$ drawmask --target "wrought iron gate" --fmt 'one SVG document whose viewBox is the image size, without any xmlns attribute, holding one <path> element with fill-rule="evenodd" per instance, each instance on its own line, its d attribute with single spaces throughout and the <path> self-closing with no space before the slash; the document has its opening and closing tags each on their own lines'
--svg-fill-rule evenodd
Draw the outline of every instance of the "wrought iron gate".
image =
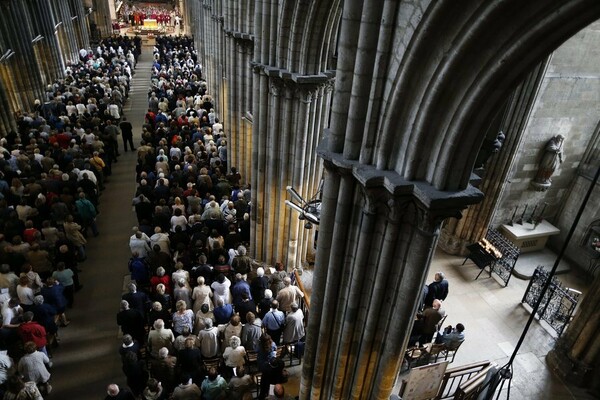
<svg viewBox="0 0 600 400">
<path fill-rule="evenodd" d="M 559 336 L 562 334 L 566 326 L 570 321 L 578 301 L 581 292 L 569 288 L 563 287 L 561 282 L 554 276 L 537 312 L 538 319 L 546 321 Z M 549 276 L 549 272 L 542 266 L 538 266 L 535 271 L 522 300 L 522 302 L 534 307 L 541 294 L 541 290 L 548 280 Z"/>
</svg>

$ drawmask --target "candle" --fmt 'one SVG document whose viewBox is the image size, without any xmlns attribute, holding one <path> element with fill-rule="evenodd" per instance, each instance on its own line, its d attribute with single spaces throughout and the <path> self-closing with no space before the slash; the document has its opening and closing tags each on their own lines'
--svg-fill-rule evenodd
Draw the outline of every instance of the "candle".
<svg viewBox="0 0 600 400">
<path fill-rule="evenodd" d="M 533 218 L 536 211 L 538 207 L 537 203 L 536 206 L 535 206 L 533 211 L 528 221 L 526 222 L 530 223 L 533 223 Z"/>
<path fill-rule="evenodd" d="M 523 219 L 525 214 L 528 207 L 528 204 L 526 203 L 525 207 L 521 216 L 521 220 Z"/>
<path fill-rule="evenodd" d="M 538 219 L 540 219 L 540 221 L 543 217 L 544 212 L 548 204 L 546 203 L 544 203 L 544 205 L 539 215 Z"/>
<path fill-rule="evenodd" d="M 518 208 L 518 204 L 515 208 L 515 209 L 511 218 L 511 221 L 513 221 L 516 215 Z"/>
</svg>

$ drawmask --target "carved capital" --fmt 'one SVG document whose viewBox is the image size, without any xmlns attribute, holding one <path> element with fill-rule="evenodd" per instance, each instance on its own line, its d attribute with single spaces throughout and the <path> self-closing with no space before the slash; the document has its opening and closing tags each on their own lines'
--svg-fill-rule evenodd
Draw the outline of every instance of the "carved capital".
<svg viewBox="0 0 600 400">
<path fill-rule="evenodd" d="M 284 88 L 284 82 L 282 79 L 276 78 L 271 78 L 269 84 L 269 88 L 270 94 L 276 97 L 280 96 L 281 93 Z"/>
</svg>

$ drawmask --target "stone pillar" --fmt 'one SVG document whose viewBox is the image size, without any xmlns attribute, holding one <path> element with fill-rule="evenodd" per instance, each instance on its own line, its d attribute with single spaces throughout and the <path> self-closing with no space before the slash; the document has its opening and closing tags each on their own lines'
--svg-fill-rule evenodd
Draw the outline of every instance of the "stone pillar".
<svg viewBox="0 0 600 400">
<path fill-rule="evenodd" d="M 489 140 L 493 140 L 501 130 L 506 137 L 499 153 L 490 158 L 483 169 L 482 180 L 479 187 L 486 195 L 482 202 L 472 206 L 467 209 L 460 220 L 450 218 L 445 223 L 440 236 L 439 247 L 449 254 L 464 255 L 468 254 L 466 247 L 484 237 L 493 218 L 495 209 L 506 187 L 511 184 L 507 180 L 512 169 L 515 156 L 520 149 L 523 136 L 529 116 L 545 73 L 549 57 L 534 68 L 517 87 L 510 96 L 503 110 L 499 112 L 495 120 L 491 123 L 486 136 Z"/>
<path fill-rule="evenodd" d="M 35 99 L 43 100 L 44 84 L 41 78 L 41 74 L 32 43 L 33 39 L 29 14 L 25 3 L 21 1 L 5 1 L 0 3 L 0 47 L 4 50 L 11 50 L 13 54 L 7 53 L 3 68 L 9 69 L 4 74 L 8 80 L 15 80 L 11 82 L 5 81 L 5 85 L 11 85 L 10 91 L 14 94 L 13 106 L 22 110 L 30 111 Z"/>
<path fill-rule="evenodd" d="M 76 17 L 73 21 L 74 29 L 76 33 L 77 44 L 78 50 L 83 48 L 87 49 L 90 47 L 89 30 L 88 18 L 84 8 L 82 0 L 69 0 L 70 10 L 71 8 L 71 14 Z"/>
<path fill-rule="evenodd" d="M 0 137 L 5 137 L 10 131 L 16 131 L 17 128 L 14 116 L 13 115 L 14 110 L 10 103 L 10 99 L 7 93 L 4 83 L 3 67 L 0 61 Z"/>
<path fill-rule="evenodd" d="M 600 292 L 600 274 L 594 280 L 586 295 L 583 299 L 574 318 L 561 337 L 557 341 L 554 349 L 549 352 L 546 359 L 549 365 L 560 377 L 574 385 L 588 387 L 592 389 L 597 396 L 600 392 L 600 344 L 600 297 L 596 295 Z"/>
<path fill-rule="evenodd" d="M 107 37 L 112 35 L 112 28 L 111 11 L 109 3 L 113 0 L 93 0 L 93 7 L 95 11 L 94 15 L 94 19 L 96 23 L 96 26 L 100 33 L 101 37 Z M 114 4 L 113 7 L 114 10 Z"/>
<path fill-rule="evenodd" d="M 50 83 L 58 78 L 63 76 L 65 67 L 63 58 L 55 29 L 56 21 L 49 0 L 28 0 L 26 2 L 32 21 L 32 26 L 36 34 L 43 36 L 43 40 L 41 40 L 35 44 L 38 61 L 44 73 L 46 83 Z"/>
<path fill-rule="evenodd" d="M 457 216 L 462 208 L 481 199 L 481 193 L 473 188 L 453 194 L 437 191 L 426 183 L 408 182 L 391 171 L 380 171 L 373 167 L 346 160 L 342 154 L 330 152 L 323 143 L 318 152 L 325 161 L 325 175 L 322 216 L 319 233 L 318 248 L 307 336 L 306 352 L 303 364 L 300 398 L 388 399 L 401 364 L 403 354 L 420 298 L 420 291 L 425 281 L 428 268 L 414 268 L 428 265 L 434 251 L 441 222 L 446 217 Z"/>
</svg>

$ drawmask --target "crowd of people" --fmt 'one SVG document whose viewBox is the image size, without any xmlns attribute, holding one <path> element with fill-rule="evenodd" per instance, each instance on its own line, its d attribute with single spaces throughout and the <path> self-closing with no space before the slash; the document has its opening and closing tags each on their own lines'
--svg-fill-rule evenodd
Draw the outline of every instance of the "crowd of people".
<svg viewBox="0 0 600 400">
<path fill-rule="evenodd" d="M 0 294 L 2 321 L 0 332 L 0 396 L 4 399 L 40 399 L 52 389 L 50 384 L 52 349 L 59 345 L 59 331 L 69 325 L 68 310 L 75 306 L 75 293 L 83 288 L 78 279 L 86 256 L 86 242 L 99 234 L 96 223 L 99 212 L 100 196 L 111 173 L 111 164 L 118 161 L 118 125 L 123 123 L 123 104 L 128 96 L 130 80 L 141 48 L 139 38 L 118 37 L 102 41 L 96 50 L 81 49 L 79 62 L 67 65 L 64 76 L 48 86 L 44 98 L 36 100 L 33 112 L 16 114 L 18 130 L 0 139 Z"/>
<path fill-rule="evenodd" d="M 151 19 L 157 21 L 158 25 L 163 26 L 176 26 L 180 24 L 181 20 L 180 14 L 177 8 L 173 9 L 169 9 L 166 7 L 162 7 L 155 5 L 130 5 L 125 2 L 119 10 L 119 15 L 122 21 L 131 25 L 132 26 L 143 26 L 146 19 Z"/>
<path fill-rule="evenodd" d="M 304 294 L 293 282 L 282 263 L 266 271 L 254 264 L 245 247 L 249 241 L 250 186 L 243 184 L 242 176 L 228 164 L 225 133 L 215 111 L 191 37 L 159 37 L 156 41 L 147 111 L 140 144 L 137 148 L 137 188 L 133 202 L 138 222 L 129 241 L 131 256 L 129 266 L 132 282 L 122 297 L 117 319 L 123 335 L 119 352 L 128 387 L 109 384 L 106 399 L 252 399 L 252 391 L 258 391 L 258 399 L 266 398 L 272 385 L 273 399 L 286 398 L 282 384 L 286 379 L 281 353 L 286 350 L 300 352 L 304 335 L 304 316 L 300 306 Z"/>
</svg>

